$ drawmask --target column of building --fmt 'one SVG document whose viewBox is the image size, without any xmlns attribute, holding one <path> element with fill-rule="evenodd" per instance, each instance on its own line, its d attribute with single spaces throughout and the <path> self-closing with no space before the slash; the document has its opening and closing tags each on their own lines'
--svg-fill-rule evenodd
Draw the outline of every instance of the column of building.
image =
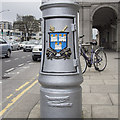
<svg viewBox="0 0 120 120">
<path fill-rule="evenodd" d="M 80 6 L 80 15 L 79 30 L 79 34 L 81 35 L 85 35 L 84 40 L 84 42 L 91 41 L 92 37 L 92 23 L 90 17 L 90 11 L 91 5 L 89 4 L 83 4 L 81 8 Z"/>
</svg>

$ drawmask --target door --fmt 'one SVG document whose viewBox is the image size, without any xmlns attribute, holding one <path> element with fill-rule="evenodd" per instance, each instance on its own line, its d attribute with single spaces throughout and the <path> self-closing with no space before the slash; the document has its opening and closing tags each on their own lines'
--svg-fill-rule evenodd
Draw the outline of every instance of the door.
<svg viewBox="0 0 120 120">
<path fill-rule="evenodd" d="M 1 55 L 4 54 L 6 54 L 8 49 L 8 45 L 6 41 L 4 39 L 0 38 L 0 47 Z"/>
<path fill-rule="evenodd" d="M 74 24 L 74 17 L 61 17 L 57 18 L 58 17 L 54 18 L 48 18 L 44 20 L 44 38 L 44 44 L 45 42 L 44 50 L 43 63 L 42 71 L 48 73 L 73 73 L 77 72 L 76 67 L 74 67 L 73 59 L 75 59 L 75 50 L 74 33 L 71 29 L 71 25 Z M 70 49 L 72 53 L 71 54 L 70 59 L 53 59 L 51 60 L 47 58 L 46 53 L 46 52 L 48 48 L 53 49 L 57 51 L 57 55 L 59 56 L 59 52 L 60 52 L 62 48 L 68 48 Z M 61 38 L 65 38 L 67 39 L 62 39 L 67 42 L 66 44 L 63 40 L 63 44 L 60 40 Z M 67 27 L 67 29 L 63 32 L 62 32 L 66 25 Z M 50 31 L 51 27 L 55 28 L 54 29 L 54 31 Z M 57 42 L 56 43 L 52 42 L 53 40 Z M 53 38 L 51 37 L 55 37 Z M 56 37 L 56 40 L 55 38 Z"/>
</svg>

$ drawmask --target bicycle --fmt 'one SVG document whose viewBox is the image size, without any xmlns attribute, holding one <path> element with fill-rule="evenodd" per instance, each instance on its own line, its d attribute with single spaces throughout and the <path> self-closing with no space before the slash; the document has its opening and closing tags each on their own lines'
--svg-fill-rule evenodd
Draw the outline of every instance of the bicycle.
<svg viewBox="0 0 120 120">
<path fill-rule="evenodd" d="M 92 67 L 93 64 L 95 69 L 96 70 L 100 72 L 104 70 L 106 68 L 107 64 L 107 56 L 105 52 L 104 53 L 104 49 L 103 47 L 99 47 L 95 49 L 94 49 L 96 45 L 97 47 L 97 41 L 95 41 L 93 42 L 87 42 L 87 44 L 90 43 L 88 44 L 92 47 L 91 48 L 90 56 L 87 55 L 87 51 L 88 52 L 84 47 L 84 44 L 82 44 L 83 42 L 80 43 L 80 50 L 79 48 L 80 52 L 80 59 L 82 74 L 85 73 L 85 72 L 87 68 L 88 67 Z M 84 36 L 84 35 L 80 37 L 81 38 L 85 37 Z"/>
</svg>

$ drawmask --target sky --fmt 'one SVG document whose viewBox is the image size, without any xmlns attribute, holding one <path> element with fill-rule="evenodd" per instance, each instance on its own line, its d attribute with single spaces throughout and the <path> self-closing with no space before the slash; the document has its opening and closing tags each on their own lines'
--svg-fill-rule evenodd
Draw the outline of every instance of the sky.
<svg viewBox="0 0 120 120">
<path fill-rule="evenodd" d="M 0 13 L 0 21 L 5 21 L 14 22 L 16 19 L 17 14 L 21 16 L 30 15 L 32 15 L 37 19 L 41 18 L 41 13 L 40 8 L 39 10 L 41 4 L 41 0 L 2 0 L 2 2 L 0 2 L 1 3 L 0 6 L 0 12 L 4 10 L 4 12 Z"/>
</svg>

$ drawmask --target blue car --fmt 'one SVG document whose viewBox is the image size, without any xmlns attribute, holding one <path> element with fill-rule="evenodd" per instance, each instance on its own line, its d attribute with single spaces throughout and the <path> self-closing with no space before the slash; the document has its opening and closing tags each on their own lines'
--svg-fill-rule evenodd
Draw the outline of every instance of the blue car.
<svg viewBox="0 0 120 120">
<path fill-rule="evenodd" d="M 5 57 L 10 58 L 11 56 L 11 46 L 2 38 L 0 38 L 0 57 Z"/>
</svg>

